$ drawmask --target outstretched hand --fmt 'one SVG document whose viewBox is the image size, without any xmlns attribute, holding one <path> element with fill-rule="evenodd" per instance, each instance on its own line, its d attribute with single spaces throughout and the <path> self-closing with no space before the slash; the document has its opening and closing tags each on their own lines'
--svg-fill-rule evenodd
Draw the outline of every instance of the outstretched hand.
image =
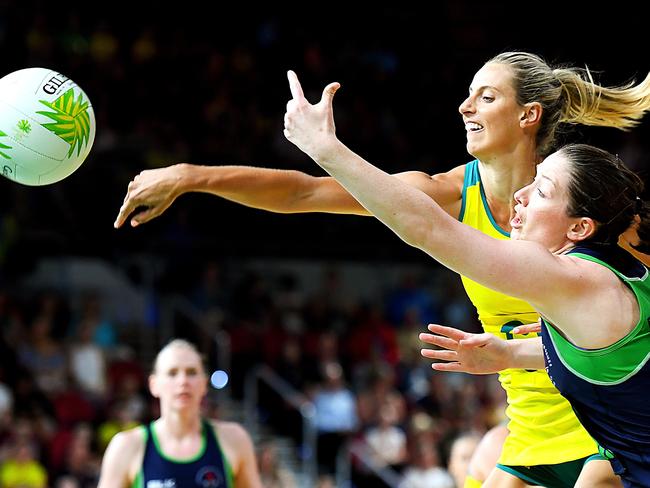
<svg viewBox="0 0 650 488">
<path fill-rule="evenodd" d="M 114 224 L 115 229 L 121 227 L 129 216 L 138 208 L 145 208 L 131 217 L 130 222 L 132 228 L 149 221 L 163 213 L 173 202 L 179 194 L 177 187 L 180 168 L 178 164 L 173 166 L 143 171 L 130 182 L 124 200 Z"/>
<path fill-rule="evenodd" d="M 287 74 L 292 98 L 287 104 L 286 112 L 284 118 L 284 134 L 287 139 L 312 158 L 317 161 L 326 156 L 330 143 L 336 141 L 335 128 L 332 103 L 334 95 L 341 85 L 338 83 L 331 83 L 325 87 L 320 101 L 312 106 L 306 99 L 296 73 L 290 70 Z"/>
<path fill-rule="evenodd" d="M 419 334 L 419 339 L 425 343 L 437 346 L 442 349 L 421 349 L 422 356 L 445 362 L 434 362 L 431 368 L 442 371 L 465 372 L 475 374 L 487 374 L 496 373 L 508 367 L 508 348 L 506 342 L 488 333 L 476 334 L 468 333 L 458 329 L 435 324 L 431 324 L 427 327 L 433 334 L 423 333 Z"/>
</svg>

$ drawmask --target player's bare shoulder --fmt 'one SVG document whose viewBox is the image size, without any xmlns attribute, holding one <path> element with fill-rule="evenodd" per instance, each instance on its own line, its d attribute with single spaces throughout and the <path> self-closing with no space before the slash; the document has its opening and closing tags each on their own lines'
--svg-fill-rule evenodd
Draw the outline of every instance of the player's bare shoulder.
<svg viewBox="0 0 650 488">
<path fill-rule="evenodd" d="M 462 193 L 464 180 L 465 164 L 446 172 L 431 175 L 422 171 L 409 171 L 395 174 L 394 176 L 413 187 L 418 189 L 427 195 L 452 216 L 457 217 L 462 203 Z"/>
<path fill-rule="evenodd" d="M 242 442 L 250 442 L 250 436 L 244 427 L 240 424 L 235 422 L 211 420 L 211 424 L 215 430 L 220 442 L 238 444 Z"/>
<path fill-rule="evenodd" d="M 134 472 L 134 475 L 138 471 L 143 459 L 146 440 L 146 435 L 144 427 L 140 426 L 117 433 L 112 439 L 107 450 L 111 448 L 118 453 L 120 457 L 128 461 L 130 466 L 133 465 L 137 467 Z"/>
<path fill-rule="evenodd" d="M 210 422 L 216 434 L 222 449 L 232 466 L 237 466 L 252 448 L 252 440 L 249 434 L 243 426 L 235 422 L 211 420 Z"/>
<path fill-rule="evenodd" d="M 455 217 L 458 216 L 462 202 L 462 195 L 464 184 L 465 166 L 464 164 L 454 168 L 449 171 L 428 176 L 429 182 L 427 186 L 431 191 L 424 191 L 432 198 L 448 213 Z"/>
<path fill-rule="evenodd" d="M 442 183 L 449 187 L 450 191 L 453 188 L 460 196 L 464 183 L 465 172 L 466 168 L 466 164 L 461 165 L 457 166 L 446 172 L 434 174 L 431 177 L 432 180 Z"/>
<path fill-rule="evenodd" d="M 131 429 L 120 431 L 110 440 L 120 445 L 124 449 L 129 449 L 130 452 L 139 450 L 144 452 L 144 447 L 146 440 L 145 436 L 146 436 L 145 430 L 143 426 L 140 425 Z"/>
<path fill-rule="evenodd" d="M 141 465 L 144 454 L 145 442 L 145 431 L 142 426 L 117 433 L 111 440 L 103 457 L 100 481 L 98 488 L 107 488 L 131 486 L 136 477 Z"/>
</svg>

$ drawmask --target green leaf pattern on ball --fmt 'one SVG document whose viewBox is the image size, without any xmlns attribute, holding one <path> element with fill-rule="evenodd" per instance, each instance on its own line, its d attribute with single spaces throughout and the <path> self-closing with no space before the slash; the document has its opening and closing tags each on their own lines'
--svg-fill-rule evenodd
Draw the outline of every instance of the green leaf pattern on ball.
<svg viewBox="0 0 650 488">
<path fill-rule="evenodd" d="M 2 143 L 0 143 L 0 157 L 2 157 L 6 159 L 11 159 L 11 157 L 2 150 L 11 149 L 11 146 L 6 145 Z M 0 137 L 5 137 L 8 135 L 2 131 L 0 131 Z"/>
<path fill-rule="evenodd" d="M 69 157 L 73 154 L 75 147 L 77 150 L 77 155 L 79 155 L 82 145 L 87 145 L 90 133 L 90 117 L 88 112 L 89 102 L 84 100 L 81 92 L 75 101 L 74 92 L 72 87 L 51 103 L 44 100 L 39 101 L 53 111 L 38 111 L 37 113 L 49 117 L 53 122 L 40 125 L 49 130 L 69 144 L 70 144 Z"/>
<path fill-rule="evenodd" d="M 28 120 L 23 119 L 19 121 L 17 125 L 18 130 L 27 134 L 32 131 L 31 130 L 31 126 Z"/>
</svg>

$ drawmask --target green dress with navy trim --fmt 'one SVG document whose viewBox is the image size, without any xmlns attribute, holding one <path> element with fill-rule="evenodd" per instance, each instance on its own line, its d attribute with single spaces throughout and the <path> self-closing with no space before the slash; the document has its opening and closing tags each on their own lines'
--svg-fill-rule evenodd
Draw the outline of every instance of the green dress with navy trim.
<svg viewBox="0 0 650 488">
<path fill-rule="evenodd" d="M 571 343 L 548 321 L 543 322 L 542 336 L 546 367 L 554 384 L 569 401 L 583 425 L 599 444 L 601 452 L 610 460 L 615 472 L 621 476 L 626 487 L 650 487 L 650 363 L 650 281 L 648 269 L 628 253 L 615 245 L 605 246 L 590 245 L 573 248 L 568 254 L 597 263 L 608 268 L 633 291 L 639 306 L 639 321 L 631 332 L 621 339 L 608 347 L 591 350 L 580 348 Z"/>
</svg>

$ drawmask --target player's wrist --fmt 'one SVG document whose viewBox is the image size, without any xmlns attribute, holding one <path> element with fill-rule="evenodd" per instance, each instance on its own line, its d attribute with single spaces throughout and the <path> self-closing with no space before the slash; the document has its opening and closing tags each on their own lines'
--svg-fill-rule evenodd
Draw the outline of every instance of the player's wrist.
<svg viewBox="0 0 650 488">
<path fill-rule="evenodd" d="M 520 345 L 521 345 L 519 340 L 513 340 L 509 341 L 505 341 L 505 348 L 503 356 L 504 364 L 504 368 L 502 369 L 516 368 L 520 367 L 518 359 L 520 359 Z"/>
<path fill-rule="evenodd" d="M 173 185 L 175 197 L 188 192 L 203 191 L 207 189 L 210 181 L 214 180 L 214 176 L 208 177 L 207 171 L 215 168 L 206 166 L 200 166 L 188 163 L 177 163 L 174 167 L 173 178 L 174 182 Z"/>
<path fill-rule="evenodd" d="M 310 157 L 320 165 L 324 167 L 336 164 L 339 159 L 346 156 L 346 152 L 351 152 L 336 136 L 328 136 L 323 143 L 319 144 L 318 149 L 311 152 Z"/>
</svg>

